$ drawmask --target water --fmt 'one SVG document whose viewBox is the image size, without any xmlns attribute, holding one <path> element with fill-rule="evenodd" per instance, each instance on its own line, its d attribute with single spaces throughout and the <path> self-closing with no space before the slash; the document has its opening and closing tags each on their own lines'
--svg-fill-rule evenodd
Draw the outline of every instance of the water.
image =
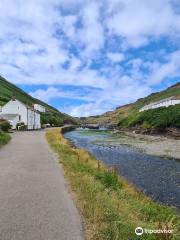
<svg viewBox="0 0 180 240">
<path fill-rule="evenodd" d="M 117 144 L 112 145 L 113 136 L 111 133 L 103 131 L 81 130 L 75 130 L 65 134 L 65 137 L 69 139 L 78 147 L 86 149 L 94 155 L 98 159 L 103 161 L 107 165 L 116 167 L 120 175 L 124 177 L 129 182 L 145 193 L 150 196 L 157 201 L 166 204 L 175 206 L 180 208 L 180 162 L 170 159 L 166 159 L 158 157 L 146 155 L 131 147 L 123 145 Z M 111 141 L 111 144 L 108 143 Z"/>
</svg>

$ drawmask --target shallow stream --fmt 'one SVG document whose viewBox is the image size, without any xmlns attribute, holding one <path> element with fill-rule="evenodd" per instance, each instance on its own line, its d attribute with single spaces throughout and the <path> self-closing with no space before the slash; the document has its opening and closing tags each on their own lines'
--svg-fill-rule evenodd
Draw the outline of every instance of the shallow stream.
<svg viewBox="0 0 180 240">
<path fill-rule="evenodd" d="M 75 144 L 75 146 L 86 149 L 98 159 L 102 161 L 109 166 L 114 166 L 118 170 L 119 174 L 125 178 L 129 182 L 145 193 L 150 196 L 157 201 L 173 206 L 180 207 L 180 162 L 172 159 L 166 159 L 158 157 L 148 155 L 134 148 L 120 143 L 123 139 L 124 136 L 115 136 L 107 131 L 85 130 L 75 130 L 64 134 L 64 136 Z"/>
</svg>

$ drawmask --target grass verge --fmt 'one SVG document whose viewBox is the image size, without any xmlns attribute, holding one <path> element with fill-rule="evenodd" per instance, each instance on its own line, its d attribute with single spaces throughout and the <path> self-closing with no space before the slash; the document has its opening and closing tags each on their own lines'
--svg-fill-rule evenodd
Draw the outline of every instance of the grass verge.
<svg viewBox="0 0 180 240">
<path fill-rule="evenodd" d="M 112 169 L 108 169 L 99 161 L 93 157 L 86 151 L 82 149 L 73 148 L 69 142 L 64 138 L 59 129 L 48 130 L 46 134 L 48 142 L 52 148 L 59 156 L 59 160 L 63 166 L 65 174 L 70 183 L 72 191 L 75 193 L 78 207 L 84 218 L 86 223 L 86 239 L 99 240 L 128 240 L 132 239 L 155 240 L 178 239 L 178 230 L 179 216 L 175 209 L 156 203 L 151 199 L 136 190 L 122 178 L 116 174 L 116 171 Z M 138 237 L 134 232 L 135 228 L 139 226 L 148 229 L 174 229 L 174 234 L 144 234 Z"/>
<path fill-rule="evenodd" d="M 1 132 L 0 130 L 0 147 L 6 144 L 10 141 L 11 138 L 9 134 L 7 133 Z"/>
</svg>

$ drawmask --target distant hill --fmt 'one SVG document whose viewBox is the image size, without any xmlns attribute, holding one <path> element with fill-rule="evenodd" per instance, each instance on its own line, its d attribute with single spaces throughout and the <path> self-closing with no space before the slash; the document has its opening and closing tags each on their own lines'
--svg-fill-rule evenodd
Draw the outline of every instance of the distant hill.
<svg viewBox="0 0 180 240">
<path fill-rule="evenodd" d="M 129 104 L 122 106 L 118 107 L 113 111 L 107 112 L 101 115 L 89 117 L 87 118 L 83 118 L 82 121 L 87 123 L 90 124 L 97 124 L 108 125 L 106 124 L 113 125 L 117 125 L 121 120 L 130 115 L 138 112 L 140 108 L 141 108 L 146 105 L 172 96 L 180 96 L 180 82 L 170 87 L 165 90 L 159 92 L 153 93 L 146 97 L 139 99 L 135 102 L 131 104 Z"/>
<path fill-rule="evenodd" d="M 47 113 L 45 114 L 41 114 L 43 115 L 42 117 L 44 121 L 44 123 L 46 123 L 50 120 L 53 124 L 53 120 L 55 122 L 63 123 L 62 124 L 67 122 L 68 123 L 75 123 L 76 121 L 75 119 L 70 116 L 66 114 L 62 113 L 55 108 L 42 101 L 35 98 L 34 98 L 18 87 L 13 84 L 9 82 L 4 78 L 0 76 L 0 106 L 2 106 L 6 103 L 11 99 L 13 95 L 19 100 L 25 104 L 29 106 L 31 106 L 36 103 L 41 105 L 45 107 L 47 111 Z"/>
</svg>

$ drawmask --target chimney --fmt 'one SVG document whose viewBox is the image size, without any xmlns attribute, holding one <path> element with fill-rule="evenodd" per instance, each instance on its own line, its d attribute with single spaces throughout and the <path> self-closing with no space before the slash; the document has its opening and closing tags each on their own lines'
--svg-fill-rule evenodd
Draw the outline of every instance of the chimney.
<svg viewBox="0 0 180 240">
<path fill-rule="evenodd" d="M 14 93 L 12 96 L 12 101 L 16 101 L 16 97 Z"/>
</svg>

